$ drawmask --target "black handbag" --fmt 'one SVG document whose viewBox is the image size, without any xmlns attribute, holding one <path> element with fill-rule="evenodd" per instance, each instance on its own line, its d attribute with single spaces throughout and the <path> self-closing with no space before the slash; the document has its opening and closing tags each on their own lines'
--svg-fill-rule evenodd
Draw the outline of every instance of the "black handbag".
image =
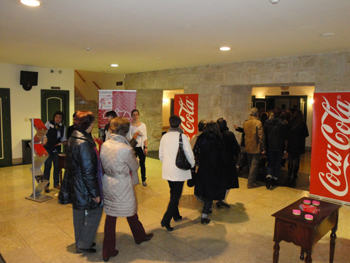
<svg viewBox="0 0 350 263">
<path fill-rule="evenodd" d="M 191 168 L 191 164 L 188 161 L 183 148 L 183 145 L 182 136 L 180 132 L 179 142 L 179 146 L 175 162 L 175 165 L 180 169 L 184 170 L 188 170 Z"/>
</svg>

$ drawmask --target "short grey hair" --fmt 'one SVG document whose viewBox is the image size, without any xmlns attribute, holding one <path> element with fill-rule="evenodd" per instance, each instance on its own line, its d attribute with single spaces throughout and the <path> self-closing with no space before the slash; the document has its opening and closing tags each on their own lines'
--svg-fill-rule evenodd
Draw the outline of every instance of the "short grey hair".
<svg viewBox="0 0 350 263">
<path fill-rule="evenodd" d="M 258 109 L 255 107 L 253 107 L 250 111 L 250 115 L 255 116 L 255 118 L 258 114 Z"/>
</svg>

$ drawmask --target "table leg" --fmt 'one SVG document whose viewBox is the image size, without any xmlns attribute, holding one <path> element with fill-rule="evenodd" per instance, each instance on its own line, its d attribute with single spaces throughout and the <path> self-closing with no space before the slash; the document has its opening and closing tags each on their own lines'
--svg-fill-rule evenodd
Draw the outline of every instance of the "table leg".
<svg viewBox="0 0 350 263">
<path fill-rule="evenodd" d="M 333 263 L 334 257 L 335 246 L 336 232 L 335 234 L 336 230 L 334 229 L 332 229 L 332 232 L 330 236 L 331 237 L 330 244 L 330 253 L 329 262 L 332 263 Z"/>
<path fill-rule="evenodd" d="M 303 260 L 304 260 L 304 250 L 305 249 L 301 248 L 300 259 Z"/>
<path fill-rule="evenodd" d="M 279 242 L 276 242 L 274 246 L 273 261 L 273 263 L 278 263 L 279 259 L 279 251 L 280 249 Z"/>
</svg>

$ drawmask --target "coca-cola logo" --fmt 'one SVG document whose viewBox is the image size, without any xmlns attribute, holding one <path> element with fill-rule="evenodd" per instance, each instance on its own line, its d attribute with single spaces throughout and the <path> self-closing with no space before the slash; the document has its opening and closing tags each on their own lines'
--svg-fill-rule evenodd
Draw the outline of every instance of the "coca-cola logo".
<svg viewBox="0 0 350 263">
<path fill-rule="evenodd" d="M 194 102 L 186 97 L 186 101 L 185 104 L 180 96 L 179 98 L 179 105 L 180 107 L 179 112 L 179 116 L 181 119 L 181 126 L 185 133 L 188 138 L 191 139 L 189 135 L 189 134 L 193 134 L 195 130 L 194 121 L 195 123 L 194 114 L 194 109 L 195 107 Z"/>
<path fill-rule="evenodd" d="M 319 171 L 319 178 L 324 187 L 333 194 L 337 196 L 345 196 L 348 192 L 348 183 L 347 172 L 349 165 L 349 151 L 350 146 L 349 142 L 350 128 L 350 104 L 346 101 L 340 101 L 341 97 L 339 94 L 336 103 L 336 108 L 330 105 L 327 99 L 323 97 L 324 101 L 322 105 L 324 112 L 321 119 L 321 130 L 324 137 L 327 141 L 327 155 L 326 153 L 327 161 L 326 166 L 329 171 L 325 173 Z"/>
</svg>

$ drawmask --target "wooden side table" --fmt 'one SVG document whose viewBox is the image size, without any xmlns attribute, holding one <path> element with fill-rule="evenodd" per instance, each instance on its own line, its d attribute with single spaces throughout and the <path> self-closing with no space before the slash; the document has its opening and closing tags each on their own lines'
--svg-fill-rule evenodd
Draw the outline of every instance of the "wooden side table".
<svg viewBox="0 0 350 263">
<path fill-rule="evenodd" d="M 58 159 L 59 175 L 60 185 L 62 185 L 62 169 L 65 168 L 65 159 L 66 155 L 64 154 L 60 154 L 58 155 Z"/>
<path fill-rule="evenodd" d="M 316 200 L 320 202 L 320 212 L 314 215 L 314 220 L 309 221 L 304 218 L 305 212 L 301 211 L 301 215 L 295 215 L 292 213 L 293 209 L 300 209 L 299 206 L 305 199 L 313 201 L 314 199 L 304 197 L 295 202 L 272 215 L 275 219 L 274 243 L 275 241 L 273 256 L 273 262 L 277 263 L 279 259 L 280 241 L 292 242 L 296 245 L 301 247 L 300 259 L 304 260 L 304 253 L 306 253 L 305 262 L 310 263 L 312 262 L 311 254 L 312 254 L 314 244 L 324 236 L 327 232 L 331 230 L 330 251 L 329 262 L 333 263 L 334 255 L 336 234 L 338 223 L 339 210 L 341 206 L 327 202 Z"/>
</svg>

